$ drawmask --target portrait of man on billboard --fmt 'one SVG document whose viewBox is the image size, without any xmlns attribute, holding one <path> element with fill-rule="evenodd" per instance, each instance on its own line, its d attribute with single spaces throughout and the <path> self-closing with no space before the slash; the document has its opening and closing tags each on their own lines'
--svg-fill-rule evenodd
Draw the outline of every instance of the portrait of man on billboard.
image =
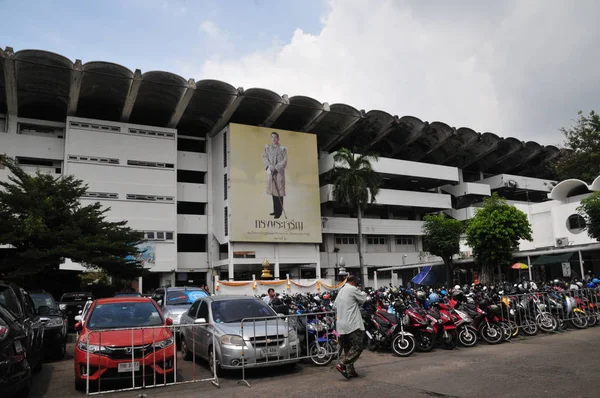
<svg viewBox="0 0 600 398">
<path fill-rule="evenodd" d="M 265 146 L 262 158 L 265 166 L 266 176 L 266 194 L 272 196 L 273 206 L 273 212 L 269 214 L 278 220 L 282 214 L 287 218 L 284 207 L 284 197 L 286 196 L 285 177 L 285 169 L 287 165 L 288 157 L 288 152 L 286 147 L 282 146 L 279 142 L 279 134 L 276 132 L 271 132 L 271 143 Z"/>
</svg>

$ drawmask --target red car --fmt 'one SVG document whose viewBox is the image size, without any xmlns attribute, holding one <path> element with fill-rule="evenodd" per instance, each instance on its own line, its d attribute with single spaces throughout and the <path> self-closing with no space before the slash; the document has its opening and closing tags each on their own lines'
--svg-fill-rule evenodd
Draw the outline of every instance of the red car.
<svg viewBox="0 0 600 398">
<path fill-rule="evenodd" d="M 141 297 L 116 297 L 97 300 L 93 302 L 83 322 L 79 322 L 74 326 L 79 333 L 74 352 L 75 386 L 77 390 L 85 390 L 88 377 L 91 384 L 100 381 L 120 379 L 131 379 L 133 371 L 137 379 L 146 376 L 153 379 L 148 383 L 153 384 L 156 374 L 156 385 L 172 381 L 174 374 L 174 335 L 168 326 L 172 325 L 172 320 L 165 317 L 152 299 Z M 89 377 L 88 374 L 88 357 L 89 359 Z"/>
</svg>

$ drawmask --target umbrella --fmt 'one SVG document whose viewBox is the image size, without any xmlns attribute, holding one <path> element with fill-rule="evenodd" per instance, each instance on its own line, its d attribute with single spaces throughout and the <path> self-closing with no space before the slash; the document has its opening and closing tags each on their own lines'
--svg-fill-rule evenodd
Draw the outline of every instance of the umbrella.
<svg viewBox="0 0 600 398">
<path fill-rule="evenodd" d="M 432 266 L 424 266 L 421 272 L 411 279 L 411 282 L 418 285 L 434 285 L 436 280 L 434 273 L 432 271 Z"/>
<path fill-rule="evenodd" d="M 523 263 L 516 263 L 511 266 L 512 269 L 519 269 L 517 270 L 527 269 L 529 268 L 528 265 L 527 265 Z"/>
</svg>

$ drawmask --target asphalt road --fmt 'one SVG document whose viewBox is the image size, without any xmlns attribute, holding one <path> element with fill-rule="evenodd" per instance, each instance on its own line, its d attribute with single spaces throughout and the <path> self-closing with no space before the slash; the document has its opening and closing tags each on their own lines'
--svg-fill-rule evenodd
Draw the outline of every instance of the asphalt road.
<svg viewBox="0 0 600 398">
<path fill-rule="evenodd" d="M 450 352 L 440 348 L 430 353 L 416 353 L 408 358 L 399 358 L 390 353 L 373 353 L 365 351 L 356 366 L 360 378 L 347 380 L 331 367 L 320 368 L 307 364 L 300 364 L 294 368 L 254 370 L 246 375 L 251 388 L 238 384 L 241 373 L 227 373 L 219 379 L 220 389 L 209 383 L 197 383 L 99 395 L 104 397 L 125 398 L 207 397 L 217 395 L 225 397 L 259 397 L 272 396 L 305 397 L 314 394 L 319 397 L 345 397 L 386 396 L 468 398 L 498 397 L 541 398 L 564 397 L 579 398 L 600 396 L 600 386 L 595 379 L 600 365 L 600 327 L 578 331 L 569 331 L 557 334 L 518 338 L 513 342 L 492 346 L 482 344 L 472 348 L 458 348 Z M 71 353 L 63 361 L 45 364 L 43 369 L 34 379 L 31 397 L 50 398 L 82 397 L 86 394 L 75 392 L 73 385 L 73 365 Z M 178 374 L 189 379 L 194 371 L 196 378 L 209 377 L 207 366 L 201 362 L 194 366 L 188 362 L 179 362 L 184 366 Z"/>
</svg>

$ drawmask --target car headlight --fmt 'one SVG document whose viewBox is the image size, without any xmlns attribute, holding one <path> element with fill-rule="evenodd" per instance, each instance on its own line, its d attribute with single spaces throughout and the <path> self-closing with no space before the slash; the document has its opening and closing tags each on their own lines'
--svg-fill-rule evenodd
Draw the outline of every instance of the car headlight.
<svg viewBox="0 0 600 398">
<path fill-rule="evenodd" d="M 288 336 L 289 341 L 296 340 L 298 339 L 297 333 L 295 329 L 289 329 Z"/>
<path fill-rule="evenodd" d="M 221 343 L 225 345 L 243 346 L 245 345 L 244 341 L 242 337 L 237 335 L 223 335 L 221 338 Z"/>
<path fill-rule="evenodd" d="M 77 346 L 80 350 L 92 353 L 103 353 L 108 351 L 108 350 L 105 346 L 101 346 L 92 344 L 88 344 L 83 342 L 78 342 Z"/>
<path fill-rule="evenodd" d="M 167 339 L 157 342 L 152 345 L 154 349 L 162 349 L 167 347 L 173 344 L 174 342 L 173 338 L 167 338 Z"/>
<path fill-rule="evenodd" d="M 58 327 L 63 325 L 63 319 L 61 318 L 52 318 L 48 320 L 48 321 L 45 325 L 45 327 Z"/>
</svg>

